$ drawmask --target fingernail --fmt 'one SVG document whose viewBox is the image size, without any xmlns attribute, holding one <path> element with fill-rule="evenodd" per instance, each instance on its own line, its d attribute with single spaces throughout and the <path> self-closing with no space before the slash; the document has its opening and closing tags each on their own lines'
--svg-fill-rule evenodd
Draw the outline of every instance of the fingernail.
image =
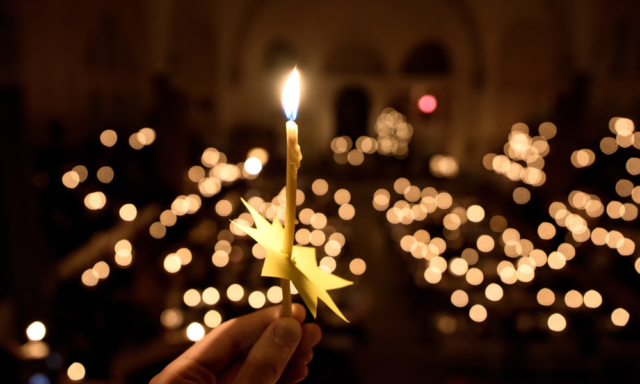
<svg viewBox="0 0 640 384">
<path fill-rule="evenodd" d="M 295 320 L 291 319 L 278 319 L 275 327 L 273 333 L 274 338 L 277 343 L 284 347 L 295 347 L 299 341 L 301 332 L 299 324 Z"/>
</svg>

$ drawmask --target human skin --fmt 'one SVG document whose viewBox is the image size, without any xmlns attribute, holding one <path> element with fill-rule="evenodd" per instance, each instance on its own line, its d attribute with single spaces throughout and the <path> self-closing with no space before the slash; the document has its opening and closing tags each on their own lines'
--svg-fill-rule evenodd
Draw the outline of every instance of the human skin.
<svg viewBox="0 0 640 384">
<path fill-rule="evenodd" d="M 299 304 L 294 304 L 292 317 L 281 317 L 282 307 L 276 306 L 264 309 L 223 323 L 197 342 L 152 379 L 151 384 L 280 384 L 297 383 L 305 378 L 308 373 L 307 364 L 313 359 L 313 348 L 321 339 L 321 330 L 315 322 L 302 325 L 305 317 L 305 309 Z"/>
</svg>

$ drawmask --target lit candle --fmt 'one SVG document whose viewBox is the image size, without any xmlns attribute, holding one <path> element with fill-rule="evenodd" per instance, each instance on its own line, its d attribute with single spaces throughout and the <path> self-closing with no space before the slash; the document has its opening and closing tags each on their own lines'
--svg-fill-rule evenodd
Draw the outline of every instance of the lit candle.
<svg viewBox="0 0 640 384">
<path fill-rule="evenodd" d="M 282 252 L 290 258 L 292 254 L 295 228 L 297 181 L 297 173 L 302 157 L 298 143 L 298 127 L 294 120 L 296 120 L 299 101 L 299 89 L 300 85 L 298 72 L 295 68 L 284 86 L 282 97 L 282 102 L 286 117 L 290 120 L 286 123 L 287 148 L 286 195 L 285 226 L 284 242 Z M 281 285 L 283 293 L 283 310 L 282 315 L 290 317 L 292 312 L 291 307 L 291 302 L 290 281 L 285 279 L 281 279 Z"/>
</svg>

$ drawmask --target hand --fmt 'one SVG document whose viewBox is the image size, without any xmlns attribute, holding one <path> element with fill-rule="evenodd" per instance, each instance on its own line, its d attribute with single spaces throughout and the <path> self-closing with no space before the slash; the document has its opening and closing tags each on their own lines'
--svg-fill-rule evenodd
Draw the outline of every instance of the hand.
<svg viewBox="0 0 640 384">
<path fill-rule="evenodd" d="M 305 316 L 305 309 L 299 304 L 294 304 L 292 310 L 292 318 L 281 318 L 281 306 L 271 307 L 225 322 L 213 330 L 202 339 L 196 343 L 170 364 L 152 380 L 150 384 L 212 384 L 254 384 L 297 383 L 305 378 L 308 373 L 307 365 L 313 358 L 313 348 L 321 339 L 321 330 L 317 324 L 311 323 L 301 326 Z"/>
</svg>

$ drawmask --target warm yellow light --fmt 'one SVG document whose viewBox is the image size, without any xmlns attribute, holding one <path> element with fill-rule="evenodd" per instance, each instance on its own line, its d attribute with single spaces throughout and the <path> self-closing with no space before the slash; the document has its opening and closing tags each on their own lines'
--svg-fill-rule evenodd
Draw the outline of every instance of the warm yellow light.
<svg viewBox="0 0 640 384">
<path fill-rule="evenodd" d="M 166 227 L 160 222 L 154 222 L 150 227 L 149 231 L 151 236 L 157 239 L 163 238 L 166 234 Z"/>
<path fill-rule="evenodd" d="M 117 139 L 117 135 L 115 131 L 111 130 L 106 130 L 101 133 L 100 138 L 101 143 L 107 147 L 111 147 L 116 144 Z"/>
<path fill-rule="evenodd" d="M 46 342 L 40 341 L 30 341 L 19 347 L 20 348 L 16 351 L 20 353 L 20 357 L 26 360 L 40 360 L 46 358 L 50 354 L 50 350 L 49 346 Z"/>
<path fill-rule="evenodd" d="M 482 271 L 477 268 L 472 268 L 467 271 L 466 275 L 466 279 L 469 284 L 473 285 L 477 285 L 481 284 L 484 278 Z"/>
<path fill-rule="evenodd" d="M 344 220 L 351 220 L 355 215 L 355 208 L 350 204 L 343 204 L 339 209 L 339 216 Z"/>
<path fill-rule="evenodd" d="M 188 289 L 183 296 L 183 299 L 186 305 L 190 307 L 194 307 L 201 303 L 201 297 L 199 292 L 197 290 L 193 289 Z"/>
<path fill-rule="evenodd" d="M 581 294 L 577 291 L 575 290 L 570 290 L 565 296 L 565 302 L 568 307 L 572 308 L 576 308 L 580 307 L 583 303 L 583 298 Z"/>
<path fill-rule="evenodd" d="M 123 240 L 118 241 L 115 246 L 114 248 L 117 255 L 121 256 L 125 256 L 130 255 L 132 250 L 132 246 L 130 242 L 125 239 L 121 239 Z"/>
<path fill-rule="evenodd" d="M 196 322 L 192 322 L 187 328 L 186 333 L 187 333 L 187 337 L 192 341 L 197 341 L 203 338 L 205 333 L 204 327 L 200 324 Z"/>
<path fill-rule="evenodd" d="M 181 261 L 179 257 L 175 254 L 174 253 L 167 255 L 164 260 L 164 267 L 167 272 L 171 273 L 175 273 L 179 271 L 181 267 Z"/>
<path fill-rule="evenodd" d="M 591 291 L 586 292 L 584 296 L 584 303 L 586 307 L 591 308 L 595 308 L 599 307 L 602 303 L 602 297 L 598 292 L 594 290 L 589 290 Z"/>
<path fill-rule="evenodd" d="M 252 308 L 257 309 L 261 308 L 265 305 L 266 301 L 266 297 L 265 296 L 262 292 L 258 291 L 254 291 L 249 295 L 248 300 L 249 304 Z"/>
<path fill-rule="evenodd" d="M 42 322 L 37 321 L 33 323 L 27 328 L 26 332 L 29 339 L 30 340 L 34 341 L 38 341 L 43 339 L 46 333 L 46 328 Z"/>
<path fill-rule="evenodd" d="M 92 269 L 88 269 L 82 274 L 81 279 L 84 284 L 89 287 L 97 285 L 99 278 L 98 274 Z"/>
<path fill-rule="evenodd" d="M 261 165 L 266 165 L 269 159 L 269 155 L 267 151 L 263 148 L 257 147 L 249 150 L 247 154 L 247 158 L 251 158 L 254 157 L 258 159 L 260 161 Z"/>
<path fill-rule="evenodd" d="M 176 250 L 176 254 L 180 259 L 182 265 L 188 265 L 192 260 L 192 254 L 190 250 L 186 248 L 182 248 L 177 251 Z"/>
<path fill-rule="evenodd" d="M 476 322 L 483 322 L 487 317 L 487 311 L 485 307 L 479 304 L 475 304 L 470 310 L 469 315 L 472 320 Z"/>
<path fill-rule="evenodd" d="M 544 306 L 548 306 L 552 305 L 555 301 L 555 294 L 551 290 L 547 288 L 543 288 L 538 292 L 537 296 L 537 300 L 539 304 Z"/>
<path fill-rule="evenodd" d="M 313 182 L 312 187 L 312 191 L 317 195 L 323 195 L 327 193 L 328 189 L 328 183 L 324 180 L 322 179 L 318 179 Z"/>
<path fill-rule="evenodd" d="M 468 209 L 466 213 L 469 220 L 473 222 L 479 222 L 483 220 L 485 215 L 485 211 L 484 210 L 481 206 L 477 205 L 473 205 L 468 208 Z"/>
<path fill-rule="evenodd" d="M 350 271 L 355 275 L 362 275 L 366 270 L 366 265 L 365 261 L 359 258 L 355 258 L 357 259 L 352 260 L 349 265 Z"/>
<path fill-rule="evenodd" d="M 214 328 L 221 324 L 222 320 L 220 313 L 214 310 L 209 310 L 205 315 L 204 320 L 205 324 L 210 328 Z"/>
<path fill-rule="evenodd" d="M 85 376 L 86 372 L 85 367 L 81 364 L 77 362 L 72 363 L 67 370 L 67 374 L 69 378 L 73 381 L 77 381 L 82 380 Z"/>
<path fill-rule="evenodd" d="M 297 116 L 299 102 L 300 90 L 300 83 L 299 74 L 296 67 L 292 73 L 286 83 L 283 90 L 282 97 L 282 103 L 286 117 L 290 120 L 295 120 Z"/>
<path fill-rule="evenodd" d="M 244 291 L 243 287 L 238 284 L 232 284 L 227 290 L 227 294 L 228 298 L 232 301 L 238 301 L 242 299 L 244 295 Z"/>
<path fill-rule="evenodd" d="M 267 297 L 269 301 L 275 304 L 276 304 L 281 302 L 283 298 L 282 291 L 281 287 L 277 286 L 272 286 L 267 292 Z"/>
<path fill-rule="evenodd" d="M 222 250 L 219 250 L 214 253 L 212 257 L 212 263 L 217 267 L 221 268 L 227 265 L 229 261 L 229 257 L 228 253 Z"/>
<path fill-rule="evenodd" d="M 463 307 L 467 305 L 469 300 L 468 294 L 465 291 L 461 290 L 457 290 L 452 294 L 451 299 L 451 301 L 454 306 L 459 307 Z"/>
<path fill-rule="evenodd" d="M 550 316 L 548 320 L 548 325 L 550 329 L 556 332 L 559 332 L 565 329 L 567 324 L 566 323 L 566 319 L 561 314 L 555 313 Z"/>
<path fill-rule="evenodd" d="M 100 261 L 94 265 L 93 270 L 98 276 L 101 279 L 107 278 L 110 272 L 110 268 L 108 264 L 104 261 Z"/>
<path fill-rule="evenodd" d="M 628 312 L 624 309 L 623 308 L 619 308 L 615 310 L 614 310 L 611 317 L 614 325 L 619 326 L 621 327 L 626 325 L 628 321 L 630 316 Z"/>
<path fill-rule="evenodd" d="M 111 182 L 113 180 L 114 176 L 114 172 L 112 168 L 107 166 L 105 166 L 100 168 L 97 172 L 97 177 L 100 182 L 107 184 Z"/>
<path fill-rule="evenodd" d="M 485 295 L 489 300 L 494 301 L 499 301 L 503 296 L 503 290 L 501 286 L 497 284 L 493 283 L 487 286 L 485 290 Z"/>
<path fill-rule="evenodd" d="M 459 258 L 454 258 L 451 262 L 449 267 L 451 272 L 455 275 L 460 276 L 465 275 L 468 270 L 468 263 L 465 259 Z"/>
<path fill-rule="evenodd" d="M 205 304 L 212 305 L 216 304 L 219 300 L 220 299 L 220 295 L 218 290 L 212 287 L 208 287 L 210 288 L 205 289 L 202 295 L 202 299 Z"/>
<path fill-rule="evenodd" d="M 320 260 L 319 267 L 330 273 L 334 271 L 337 265 L 336 260 L 329 256 L 326 256 Z"/>
<path fill-rule="evenodd" d="M 120 208 L 119 213 L 121 218 L 126 221 L 132 221 L 136 218 L 137 214 L 137 210 L 134 204 L 125 204 Z"/>
<path fill-rule="evenodd" d="M 64 174 L 62 178 L 62 181 L 66 188 L 73 189 L 80 183 L 80 178 L 76 171 L 69 171 Z"/>
<path fill-rule="evenodd" d="M 174 328 L 177 326 L 179 326 L 182 321 L 182 312 L 178 309 L 166 309 L 161 315 L 161 321 L 164 326 L 168 328 Z"/>
<path fill-rule="evenodd" d="M 257 175 L 262 169 L 262 163 L 258 158 L 254 157 L 250 157 L 245 161 L 244 165 L 244 169 L 251 175 Z"/>
<path fill-rule="evenodd" d="M 72 171 L 77 173 L 79 177 L 79 181 L 82 182 L 84 182 L 88 176 L 88 171 L 86 167 L 82 165 L 78 165 L 73 168 Z"/>
<path fill-rule="evenodd" d="M 477 249 L 483 252 L 489 252 L 494 249 L 495 243 L 495 242 L 493 238 L 487 235 L 482 235 L 478 238 L 477 243 Z"/>
</svg>

